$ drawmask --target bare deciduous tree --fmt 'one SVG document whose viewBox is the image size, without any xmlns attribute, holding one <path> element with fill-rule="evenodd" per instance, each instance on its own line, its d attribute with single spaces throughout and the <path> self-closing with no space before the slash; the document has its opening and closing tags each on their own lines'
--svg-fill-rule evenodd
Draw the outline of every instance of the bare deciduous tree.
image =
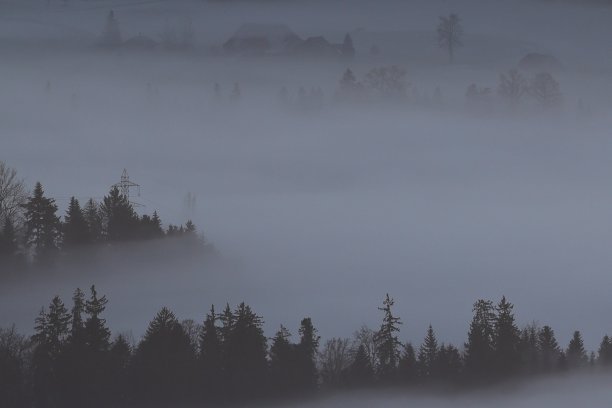
<svg viewBox="0 0 612 408">
<path fill-rule="evenodd" d="M 319 355 L 321 377 L 325 385 L 334 387 L 342 384 L 347 374 L 347 371 L 352 361 L 350 343 L 349 339 L 343 338 L 332 338 L 326 342 L 322 350 Z"/>
<path fill-rule="evenodd" d="M 460 18 L 457 14 L 451 14 L 448 16 L 442 16 L 439 18 L 439 22 L 437 30 L 438 40 L 438 44 L 440 48 L 444 48 L 448 51 L 449 57 L 449 61 L 452 63 L 454 59 L 455 48 L 462 46 L 463 29 Z"/>
<path fill-rule="evenodd" d="M 7 166 L 4 162 L 0 161 L 0 226 L 3 226 L 6 220 L 9 219 L 14 223 L 22 210 L 22 204 L 25 203 L 27 196 L 26 190 L 23 181 L 17 178 L 17 174 L 16 170 Z"/>
<path fill-rule="evenodd" d="M 504 73 L 500 74 L 499 82 L 497 90 L 498 95 L 511 106 L 509 107 L 515 108 L 518 104 L 525 93 L 528 89 L 528 85 L 527 81 L 517 69 L 512 69 L 505 74 Z"/>
<path fill-rule="evenodd" d="M 406 95 L 406 90 L 408 86 L 406 79 L 406 69 L 394 65 L 393 66 L 381 67 L 370 70 L 365 77 L 364 83 L 367 88 L 375 93 L 380 97 L 387 100 L 395 100 L 404 98 Z"/>
</svg>

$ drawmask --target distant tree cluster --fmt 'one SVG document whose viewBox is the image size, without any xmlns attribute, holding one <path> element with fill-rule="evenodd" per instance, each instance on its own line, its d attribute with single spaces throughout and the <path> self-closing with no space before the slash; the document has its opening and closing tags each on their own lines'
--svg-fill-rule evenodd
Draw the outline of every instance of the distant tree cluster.
<svg viewBox="0 0 612 408">
<path fill-rule="evenodd" d="M 35 320 L 35 334 L 29 338 L 18 334 L 14 328 L 0 329 L 0 401 L 9 408 L 40 407 L 122 406 L 127 407 L 176 406 L 205 406 L 309 396 L 323 390 L 360 389 L 382 386 L 415 387 L 438 385 L 470 387 L 570 370 L 612 369 L 612 338 L 604 336 L 597 354 L 586 352 L 580 331 L 576 331 L 565 350 L 560 347 L 551 328 L 532 324 L 521 330 L 516 325 L 512 304 L 503 298 L 496 304 L 488 300 L 478 300 L 474 305 L 467 341 L 461 349 L 450 344 L 440 343 L 431 324 L 427 329 L 422 344 L 416 349 L 409 343 L 403 344 L 399 339 L 401 321 L 393 312 L 394 300 L 387 294 L 381 307 L 382 321 L 378 331 L 363 327 L 352 338 L 330 338 L 319 348 L 320 337 L 310 318 L 301 319 L 298 332 L 300 338 L 293 343 L 290 332 L 282 325 L 271 340 L 265 337 L 262 318 L 243 302 L 233 309 L 227 304 L 220 314 L 212 306 L 200 325 L 191 320 L 180 321 L 168 308 L 162 308 L 149 324 L 144 336 L 136 343 L 123 334 L 113 337 L 103 316 L 108 301 L 91 286 L 88 297 L 78 288 L 74 293 L 70 310 L 57 295 Z"/>
<path fill-rule="evenodd" d="M 15 170 L 0 162 L 0 266 L 4 275 L 23 269 L 28 266 L 52 266 L 60 257 L 74 255 L 84 248 L 100 244 L 119 244 L 123 242 L 156 239 L 167 237 L 180 237 L 190 244 L 203 250 L 210 249 L 203 237 L 199 235 L 193 222 L 189 221 L 184 225 L 176 226 L 170 225 L 164 230 L 161 219 L 155 210 L 152 215 L 138 215 L 126 196 L 122 195 L 117 187 L 113 187 L 100 203 L 91 198 L 82 206 L 76 197 L 71 198 L 65 214 L 61 218 L 54 199 L 46 195 L 40 182 L 37 182 L 32 193 L 28 196 L 23 182 L 17 178 Z"/>
<path fill-rule="evenodd" d="M 340 81 L 335 97 L 338 102 L 355 102 L 359 103 L 368 102 L 385 102 L 396 103 L 405 101 L 407 97 L 407 93 L 409 84 L 406 78 L 407 74 L 405 69 L 395 65 L 374 68 L 367 72 L 362 81 L 359 81 L 351 69 L 347 69 L 344 73 Z"/>
<path fill-rule="evenodd" d="M 561 91 L 559 83 L 552 74 L 545 72 L 537 73 L 530 78 L 525 76 L 522 72 L 517 69 L 512 69 L 505 73 L 500 74 L 496 92 L 498 98 L 504 108 L 516 113 L 522 107 L 538 107 L 547 110 L 558 108 L 563 104 L 563 95 Z M 469 107 L 480 111 L 493 109 L 495 94 L 491 88 L 487 87 L 480 87 L 475 84 L 471 84 L 466 91 L 466 100 Z"/>
</svg>

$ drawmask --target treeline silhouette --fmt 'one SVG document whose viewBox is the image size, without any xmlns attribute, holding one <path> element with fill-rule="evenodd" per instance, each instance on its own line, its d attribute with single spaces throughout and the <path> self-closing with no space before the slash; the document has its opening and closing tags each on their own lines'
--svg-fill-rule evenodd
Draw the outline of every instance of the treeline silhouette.
<svg viewBox="0 0 612 408">
<path fill-rule="evenodd" d="M 113 338 L 103 316 L 108 301 L 92 285 L 88 296 L 78 288 L 74 293 L 70 310 L 57 295 L 35 320 L 35 334 L 28 338 L 17 333 L 14 328 L 0 329 L 0 399 L 3 407 L 100 407 L 202 406 L 314 396 L 325 391 L 381 387 L 414 388 L 483 386 L 510 379 L 520 379 L 572 370 L 600 370 L 612 368 L 612 340 L 605 335 L 597 354 L 585 351 L 580 331 L 576 331 L 566 348 L 559 346 L 552 327 L 531 325 L 519 330 L 515 321 L 512 304 L 503 298 L 496 304 L 488 300 L 478 300 L 474 305 L 466 343 L 460 348 L 439 342 L 432 327 L 428 328 L 422 343 L 416 350 L 410 343 L 404 344 L 398 338 L 401 321 L 393 312 L 394 300 L 387 295 L 381 308 L 382 320 L 378 331 L 364 327 L 356 332 L 353 339 L 331 338 L 320 346 L 320 338 L 310 318 L 301 319 L 297 342 L 292 340 L 291 334 L 282 324 L 271 340 L 265 337 L 262 318 L 243 302 L 233 309 L 227 304 L 220 314 L 212 306 L 200 325 L 191 320 L 180 321 L 167 307 L 162 308 L 149 324 L 144 336 L 136 344 L 123 334 Z"/>
<path fill-rule="evenodd" d="M 92 252 L 87 250 L 99 245 L 110 246 L 117 244 L 166 238 L 180 238 L 184 248 L 204 253 L 213 253 L 214 249 L 197 230 L 195 225 L 191 220 L 180 226 L 170 225 L 164 229 L 162 221 L 155 210 L 152 215 L 140 215 L 136 212 L 132 203 L 114 186 L 99 204 L 92 197 L 82 206 L 77 198 L 72 197 L 62 220 L 58 213 L 58 208 L 54 199 L 45 195 L 42 185 L 37 182 L 31 196 L 13 197 L 13 201 L 19 201 L 12 213 L 0 211 L 0 274 L 0 278 L 18 273 L 29 267 L 42 267 L 46 268 L 57 266 L 59 260 L 74 258 Z M 5 185 L 14 186 L 20 185 L 20 181 L 16 180 Z"/>
</svg>

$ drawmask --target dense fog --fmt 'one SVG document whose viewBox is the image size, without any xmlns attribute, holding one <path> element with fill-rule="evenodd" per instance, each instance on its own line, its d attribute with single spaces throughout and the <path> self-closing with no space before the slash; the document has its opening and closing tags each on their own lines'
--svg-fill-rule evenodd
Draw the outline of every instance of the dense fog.
<svg viewBox="0 0 612 408">
<path fill-rule="evenodd" d="M 443 340 L 463 344 L 473 301 L 481 297 L 497 299 L 505 294 L 513 303 L 521 326 L 535 320 L 554 327 L 563 346 L 576 328 L 583 331 L 587 348 L 594 351 L 609 322 L 612 256 L 609 128 L 612 96 L 611 7 L 542 1 L 424 1 L 244 2 L 160 1 L 0 1 L 0 158 L 16 170 L 30 188 L 39 180 L 64 212 L 70 196 L 101 198 L 126 168 L 141 188 L 138 212 L 158 211 L 166 222 L 182 223 L 191 217 L 222 255 L 223 263 L 197 266 L 187 260 L 169 266 L 127 253 L 98 265 L 82 264 L 83 273 L 0 286 L 0 325 L 14 324 L 28 334 L 38 311 L 56 293 L 68 299 L 74 287 L 94 284 L 108 296 L 107 323 L 118 332 L 133 329 L 137 339 L 157 310 L 166 304 L 182 318 L 202 319 L 210 304 L 247 302 L 264 317 L 270 334 L 282 322 L 294 331 L 301 316 L 311 316 L 322 337 L 348 336 L 363 324 L 376 328 L 381 314 L 377 309 L 387 291 L 396 298 L 396 312 L 403 320 L 401 340 L 419 342 L 430 322 Z M 474 107 L 466 103 L 466 90 L 472 83 L 496 90 L 499 74 L 510 70 L 528 53 L 552 54 L 562 65 L 554 74 L 563 92 L 563 106 L 550 112 L 529 105 L 519 112 L 508 112 L 496 102 Z M 301 37 L 322 36 L 337 44 L 350 32 L 357 52 L 353 59 L 223 55 L 218 49 L 244 23 L 284 24 Z M 406 68 L 410 102 L 403 104 L 352 105 L 334 102 L 341 75 L 350 67 L 360 80 L 371 68 L 394 65 Z M 169 30 L 194 29 L 194 46 L 188 51 L 130 49 L 105 50 L 96 46 L 111 8 L 125 40 L 141 34 L 157 41 Z M 466 33 L 452 65 L 435 41 L 439 15 L 459 13 Z M 324 101 L 313 110 L 298 106 L 298 88 L 321 88 Z M 182 205 L 188 192 L 198 197 L 195 209 Z M 235 83 L 240 87 L 240 100 L 229 100 Z M 285 86 L 289 97 L 281 103 L 278 92 Z M 533 404 L 549 397 L 534 392 Z M 221 100 L 215 99 L 215 82 L 220 85 Z M 465 396 L 455 402 L 473 407 Z M 433 398 L 434 407 L 448 402 Z"/>
</svg>

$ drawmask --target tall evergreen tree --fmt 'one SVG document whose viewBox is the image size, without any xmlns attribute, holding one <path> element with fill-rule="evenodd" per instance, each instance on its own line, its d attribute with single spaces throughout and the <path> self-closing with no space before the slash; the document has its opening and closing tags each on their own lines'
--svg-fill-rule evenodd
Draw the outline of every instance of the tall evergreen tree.
<svg viewBox="0 0 612 408">
<path fill-rule="evenodd" d="M 566 351 L 566 355 L 568 366 L 571 368 L 580 368 L 585 366 L 588 361 L 588 357 L 586 352 L 584 346 L 583 340 L 580 331 L 575 331 L 571 340 L 570 341 Z"/>
<path fill-rule="evenodd" d="M 392 310 L 395 301 L 387 294 L 383 303 L 383 307 L 378 309 L 383 312 L 383 321 L 379 330 L 376 335 L 378 362 L 379 360 L 378 374 L 381 379 L 389 380 L 395 377 L 400 356 L 400 351 L 401 343 L 398 339 L 397 334 L 399 332 L 400 318 L 394 316 Z"/>
<path fill-rule="evenodd" d="M 85 303 L 85 311 L 88 316 L 84 326 L 85 341 L 89 350 L 95 352 L 104 352 L 108 350 L 110 343 L 110 331 L 106 325 L 106 320 L 100 317 L 104 311 L 108 302 L 106 296 L 99 297 L 95 288 L 96 287 L 92 285 L 90 289 L 91 292 L 90 297 Z"/>
<path fill-rule="evenodd" d="M 299 363 L 295 360 L 297 355 L 295 345 L 290 343 L 291 334 L 282 324 L 273 339 L 270 349 L 270 368 L 271 384 L 275 394 L 286 395 L 292 393 L 299 384 L 297 384 L 296 365 Z"/>
<path fill-rule="evenodd" d="M 136 349 L 133 359 L 133 376 L 136 396 L 139 400 L 148 404 L 179 404 L 187 402 L 192 394 L 195 368 L 195 354 L 190 339 L 173 313 L 168 309 L 164 307 L 157 314 L 149 325 L 143 338 Z"/>
<path fill-rule="evenodd" d="M 477 378 L 484 378 L 490 371 L 492 366 L 491 362 L 493 358 L 494 346 L 494 325 L 496 317 L 493 302 L 481 299 L 474 304 L 473 311 L 474 315 L 470 327 L 468 335 L 468 341 L 465 345 L 465 368 L 472 377 Z"/>
<path fill-rule="evenodd" d="M 101 211 L 106 237 L 109 241 L 122 241 L 134 239 L 139 237 L 140 228 L 139 230 L 140 223 L 138 215 L 134 211 L 133 207 L 125 196 L 121 194 L 117 187 L 113 187 L 110 191 L 108 195 L 103 198 L 103 202 L 101 207 Z"/>
<path fill-rule="evenodd" d="M 542 371 L 548 372 L 558 367 L 560 357 L 562 353 L 555 337 L 554 331 L 551 327 L 546 325 L 538 332 L 538 346 L 540 354 L 540 366 Z"/>
<path fill-rule="evenodd" d="M 612 366 L 612 339 L 607 335 L 605 335 L 602 340 L 598 352 L 598 363 L 603 366 L 608 367 Z"/>
<path fill-rule="evenodd" d="M 202 377 L 203 391 L 206 392 L 211 399 L 216 400 L 221 394 L 223 382 L 223 376 L 222 341 L 221 332 L 216 323 L 219 318 L 216 314 L 213 304 L 210 311 L 206 316 L 200 336 L 200 347 L 199 364 Z"/>
<path fill-rule="evenodd" d="M 417 364 L 420 378 L 429 379 L 436 375 L 437 359 L 439 350 L 437 340 L 435 334 L 431 325 L 429 325 L 426 335 L 422 344 L 419 349 Z"/>
<path fill-rule="evenodd" d="M 312 323 L 311 318 L 305 318 L 301 320 L 299 331 L 300 341 L 296 349 L 297 369 L 297 381 L 300 387 L 307 391 L 312 391 L 317 387 L 318 379 L 316 360 L 320 338 L 317 334 L 317 332 Z"/>
<path fill-rule="evenodd" d="M 438 378 L 444 381 L 454 381 L 460 378 L 463 364 L 460 352 L 457 348 L 450 344 L 446 346 L 442 344 L 439 349 L 436 364 L 436 374 Z"/>
<path fill-rule="evenodd" d="M 41 183 L 37 181 L 33 194 L 24 205 L 25 211 L 26 245 L 33 250 L 34 259 L 37 263 L 45 265 L 52 263 L 58 251 L 58 247 L 61 235 L 60 232 L 60 222 L 59 218 L 56 214 L 57 210 L 54 199 L 45 197 Z"/>
<path fill-rule="evenodd" d="M 100 209 L 97 203 L 93 199 L 89 199 L 86 204 L 83 210 L 83 214 L 87 227 L 88 231 L 88 235 L 90 242 L 95 243 L 102 241 L 103 230 L 102 221 L 102 217 L 100 213 Z"/>
<path fill-rule="evenodd" d="M 64 248 L 72 248 L 89 243 L 90 241 L 88 226 L 79 202 L 75 197 L 71 197 L 68 209 L 64 217 L 63 232 L 63 240 Z"/>
<path fill-rule="evenodd" d="M 519 330 L 515 323 L 512 304 L 508 302 L 504 296 L 498 304 L 496 308 L 497 313 L 494 326 L 494 363 L 498 374 L 503 375 L 513 375 L 519 367 L 520 359 L 520 354 L 519 347 L 520 343 Z"/>
<path fill-rule="evenodd" d="M 262 329 L 263 323 L 262 318 L 254 313 L 250 307 L 243 302 L 236 309 L 233 314 L 234 320 L 228 339 L 224 345 L 227 355 L 227 370 L 230 381 L 230 392 L 238 398 L 249 398 L 265 394 L 267 383 L 267 341 Z"/>
</svg>

